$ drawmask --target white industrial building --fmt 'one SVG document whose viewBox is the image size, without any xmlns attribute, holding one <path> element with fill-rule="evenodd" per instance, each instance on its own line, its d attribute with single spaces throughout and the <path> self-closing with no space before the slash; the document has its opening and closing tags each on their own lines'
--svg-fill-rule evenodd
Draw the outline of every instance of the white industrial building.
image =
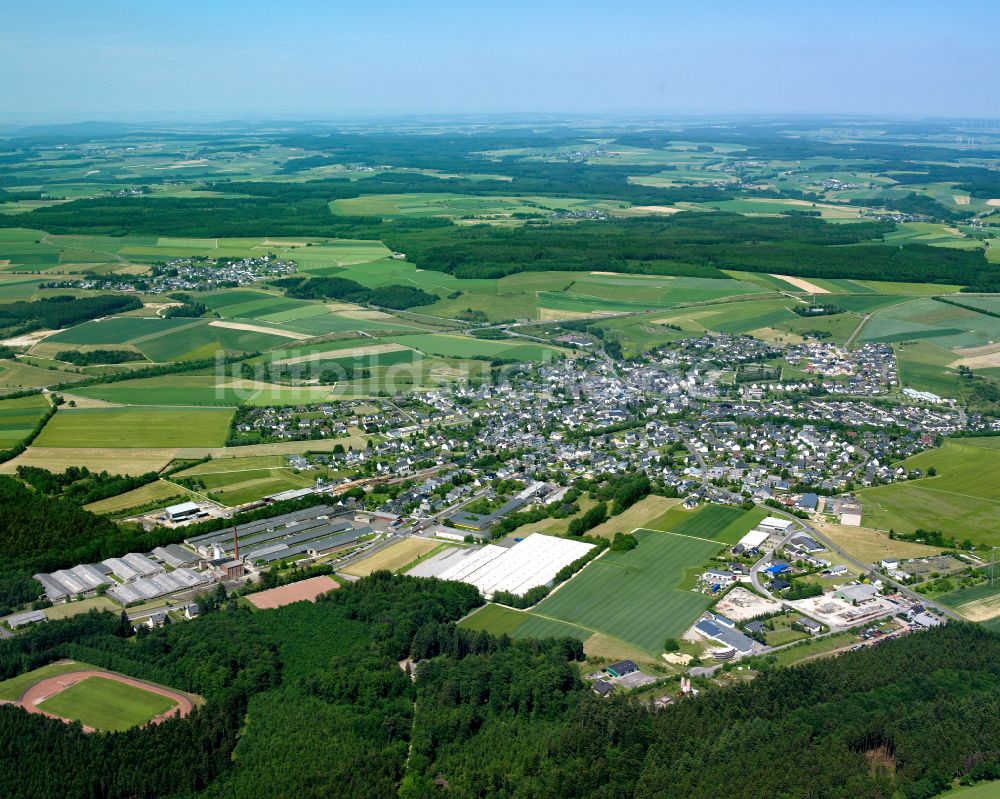
<svg viewBox="0 0 1000 799">
<path fill-rule="evenodd" d="M 758 529 L 762 530 L 766 530 L 770 532 L 778 532 L 783 533 L 790 529 L 793 525 L 793 521 L 782 518 L 770 516 L 758 523 Z"/>
<path fill-rule="evenodd" d="M 771 536 L 769 531 L 757 528 L 749 532 L 740 539 L 737 545 L 741 545 L 746 549 L 757 549 Z"/>
</svg>

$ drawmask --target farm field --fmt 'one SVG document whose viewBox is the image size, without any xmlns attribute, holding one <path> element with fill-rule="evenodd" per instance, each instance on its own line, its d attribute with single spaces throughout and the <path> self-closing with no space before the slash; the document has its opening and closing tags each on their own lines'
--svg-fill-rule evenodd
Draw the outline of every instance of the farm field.
<svg viewBox="0 0 1000 799">
<path fill-rule="evenodd" d="M 106 236 L 100 235 L 53 235 L 37 230 L 13 228 L 0 231 L 0 257 L 11 262 L 5 270 L 32 271 L 64 270 L 82 264 L 91 270 L 106 264 L 106 271 L 116 271 L 127 268 L 129 264 L 147 264 L 171 259 L 191 257 L 220 258 L 238 258 L 271 254 L 295 259 L 302 269 L 352 265 L 378 259 L 390 254 L 381 242 L 278 237 L 204 238 L 162 237 L 151 235 Z M 210 196 L 205 192 L 195 196 Z"/>
<path fill-rule="evenodd" d="M 40 702 L 37 707 L 47 712 L 65 719 L 80 721 L 84 726 L 103 731 L 121 731 L 140 725 L 175 708 L 178 703 L 174 699 L 131 684 L 100 676 L 89 676 Z"/>
<path fill-rule="evenodd" d="M 1000 585 L 991 585 L 987 582 L 969 588 L 959 589 L 937 597 L 938 601 L 952 608 L 971 621 L 981 622 L 995 619 L 1000 616 Z"/>
<path fill-rule="evenodd" d="M 43 387 L 58 384 L 76 382 L 85 379 L 84 376 L 56 370 L 44 369 L 16 360 L 0 359 L 0 389 L 16 390 Z"/>
<path fill-rule="evenodd" d="M 650 520 L 661 516 L 681 501 L 675 498 L 667 498 L 656 495 L 649 495 L 617 515 L 611 517 L 605 522 L 589 531 L 587 535 L 608 538 L 613 538 L 616 533 L 629 533 L 638 528 L 650 527 Z"/>
<path fill-rule="evenodd" d="M 282 463 L 255 468 L 243 466 L 237 462 L 249 459 L 234 458 L 225 460 L 213 460 L 200 467 L 215 466 L 213 471 L 195 469 L 180 471 L 170 477 L 174 479 L 192 478 L 205 487 L 199 491 L 225 505 L 236 506 L 287 490 L 311 487 L 315 485 L 315 478 L 306 474 L 299 474 Z M 280 456 L 270 456 L 275 460 L 280 460 Z"/>
<path fill-rule="evenodd" d="M 935 393 L 942 397 L 957 398 L 963 396 L 963 387 L 955 369 L 949 367 L 956 361 L 956 354 L 928 340 L 898 342 L 893 345 L 896 356 L 901 385 Z"/>
<path fill-rule="evenodd" d="M 178 450 L 173 448 L 158 448 L 148 447 L 132 448 L 80 447 L 66 446 L 44 447 L 32 445 L 18 457 L 0 464 L 0 474 L 15 474 L 18 466 L 36 466 L 54 472 L 61 472 L 72 466 L 85 466 L 93 471 L 107 471 L 112 474 L 140 475 L 152 471 L 159 471 L 177 457 Z"/>
<path fill-rule="evenodd" d="M 472 358 L 478 357 L 499 358 L 533 361 L 541 361 L 564 353 L 556 348 L 534 343 L 521 343 L 515 339 L 509 340 L 487 340 L 470 337 L 441 334 L 416 334 L 401 336 L 391 336 L 386 339 L 420 351 L 426 354 L 447 357 Z"/>
<path fill-rule="evenodd" d="M 233 411 L 228 409 L 184 409 L 163 407 L 155 408 L 122 407 L 118 408 L 61 409 L 49 422 L 35 441 L 38 447 L 99 448 L 139 448 L 202 447 L 221 446 L 225 441 Z"/>
<path fill-rule="evenodd" d="M 356 198 L 335 200 L 330 203 L 331 210 L 335 215 L 364 216 L 380 216 L 389 218 L 430 216 L 454 219 L 470 216 L 507 217 L 517 213 L 546 215 L 560 210 L 609 209 L 627 207 L 627 203 L 612 201 L 547 197 L 510 197 L 436 193 L 368 195 Z"/>
<path fill-rule="evenodd" d="M 978 544 L 989 545 L 1000 544 L 1000 532 L 996 520 L 1000 505 L 1000 482 L 996 478 L 996 464 L 1000 446 L 1000 439 L 992 438 L 947 439 L 941 448 L 921 453 L 903 462 L 906 468 L 926 470 L 933 466 L 937 471 L 937 476 L 865 489 L 859 492 L 863 509 L 863 522 L 867 526 L 909 533 L 918 528 L 940 531 L 961 541 L 967 538 Z"/>
<path fill-rule="evenodd" d="M 37 395 L 0 401 L 0 449 L 8 449 L 23 441 L 32 431 L 36 425 L 48 411 L 50 406 L 48 400 L 43 396 Z"/>
<path fill-rule="evenodd" d="M 757 507 L 749 510 L 728 506 L 710 504 L 695 511 L 689 511 L 675 507 L 649 522 L 648 528 L 696 538 L 710 539 L 721 544 L 735 544 L 761 520 L 767 515 L 766 509 Z"/>
<path fill-rule="evenodd" d="M 496 636 L 506 634 L 513 638 L 569 637 L 586 640 L 595 634 L 590 630 L 559 620 L 540 616 L 528 611 L 524 611 L 490 603 L 475 611 L 460 622 L 459 626 L 476 630 L 484 630 Z"/>
<path fill-rule="evenodd" d="M 417 559 L 429 554 L 435 550 L 447 548 L 439 541 L 410 536 L 394 543 L 378 552 L 352 564 L 341 570 L 345 574 L 358 577 L 366 576 L 377 570 L 387 570 L 395 572 L 405 567 Z"/>
<path fill-rule="evenodd" d="M 679 535 L 649 530 L 638 530 L 636 534 L 640 542 L 638 547 L 625 553 L 608 552 L 597 559 L 534 608 L 535 615 L 551 617 L 620 639 L 653 655 L 660 653 L 667 637 L 678 637 L 711 602 L 708 596 L 681 588 L 689 571 L 699 567 L 720 550 L 720 544 Z"/>
<path fill-rule="evenodd" d="M 850 555 L 864 563 L 877 563 L 884 558 L 915 558 L 940 555 L 941 549 L 915 543 L 892 539 L 883 531 L 866 527 L 858 527 L 827 523 L 816 523 L 816 528 Z"/>
<path fill-rule="evenodd" d="M 898 304 L 880 311 L 873 316 L 861 331 L 860 340 L 887 343 L 915 340 L 931 340 L 940 347 L 948 348 L 980 346 L 1000 340 L 1000 319 L 932 299 L 926 298 Z"/>
<path fill-rule="evenodd" d="M 143 507 L 154 503 L 171 504 L 173 500 L 183 501 L 189 498 L 189 491 L 173 483 L 163 480 L 158 480 L 148 484 L 116 496 L 106 498 L 84 506 L 89 511 L 100 514 L 115 515 L 134 508 Z"/>
</svg>

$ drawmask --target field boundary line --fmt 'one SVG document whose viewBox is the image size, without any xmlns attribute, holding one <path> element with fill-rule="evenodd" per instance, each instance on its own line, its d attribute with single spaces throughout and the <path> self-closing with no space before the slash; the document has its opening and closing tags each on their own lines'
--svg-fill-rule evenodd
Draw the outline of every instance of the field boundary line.
<svg viewBox="0 0 1000 799">
<path fill-rule="evenodd" d="M 721 548 L 726 546 L 725 542 L 721 542 L 703 537 L 690 535 L 668 531 L 654 530 L 656 529 L 639 527 L 632 531 L 633 534 L 640 530 L 648 531 L 653 533 L 670 535 L 680 538 L 684 538 L 697 540 L 718 545 Z"/>
<path fill-rule="evenodd" d="M 924 490 L 947 494 L 956 496 L 984 501 L 996 504 L 1000 504 L 1000 500 L 993 499 L 976 495 L 972 495 L 951 491 L 944 489 L 940 489 L 929 487 L 925 487 Z"/>
</svg>

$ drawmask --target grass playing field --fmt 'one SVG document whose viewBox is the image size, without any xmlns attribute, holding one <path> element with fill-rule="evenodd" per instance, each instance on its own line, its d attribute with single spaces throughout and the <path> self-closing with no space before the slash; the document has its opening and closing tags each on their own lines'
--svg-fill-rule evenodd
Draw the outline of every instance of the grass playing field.
<svg viewBox="0 0 1000 799">
<path fill-rule="evenodd" d="M 680 588 L 690 571 L 699 567 L 720 550 L 719 544 L 686 536 L 641 529 L 636 534 L 640 541 L 639 546 L 627 552 L 607 552 L 535 607 L 535 615 L 564 621 L 620 639 L 654 655 L 661 651 L 666 638 L 679 636 L 711 602 L 708 596 Z"/>
<path fill-rule="evenodd" d="M 1000 438 L 968 438 L 946 441 L 940 449 L 926 451 L 904 461 L 905 468 L 926 470 L 933 466 L 937 471 L 937 476 L 865 489 L 859 492 L 864 513 L 863 520 L 867 526 L 909 533 L 918 528 L 940 531 L 961 541 L 966 538 L 983 545 L 1000 544 L 1000 528 L 997 524 L 997 515 L 1000 510 L 1000 482 L 996 478 L 995 468 L 1000 445 Z"/>
<path fill-rule="evenodd" d="M 67 719 L 79 721 L 86 726 L 103 731 L 116 731 L 125 730 L 144 723 L 176 706 L 177 701 L 135 686 L 93 675 L 40 702 L 39 707 L 47 712 Z"/>
<path fill-rule="evenodd" d="M 232 409 L 123 407 L 119 408 L 82 408 L 61 410 L 51 419 L 35 442 L 40 447 L 162 448 L 179 447 L 218 447 L 224 443 L 233 413 Z"/>
</svg>

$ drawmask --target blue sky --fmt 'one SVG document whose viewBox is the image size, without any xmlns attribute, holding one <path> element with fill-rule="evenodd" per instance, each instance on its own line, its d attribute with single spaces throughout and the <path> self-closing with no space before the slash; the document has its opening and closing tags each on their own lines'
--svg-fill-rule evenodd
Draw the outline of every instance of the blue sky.
<svg viewBox="0 0 1000 799">
<path fill-rule="evenodd" d="M 303 116 L 331 118 L 370 113 L 554 112 L 559 113 L 849 113 L 918 116 L 1000 117 L 999 51 L 993 38 L 1000 25 L 998 0 L 836 0 L 720 0 L 604 2 L 397 0 L 269 0 L 1 0 L 0 5 L 0 116 L 30 120 L 118 118 L 150 119 Z"/>
</svg>

